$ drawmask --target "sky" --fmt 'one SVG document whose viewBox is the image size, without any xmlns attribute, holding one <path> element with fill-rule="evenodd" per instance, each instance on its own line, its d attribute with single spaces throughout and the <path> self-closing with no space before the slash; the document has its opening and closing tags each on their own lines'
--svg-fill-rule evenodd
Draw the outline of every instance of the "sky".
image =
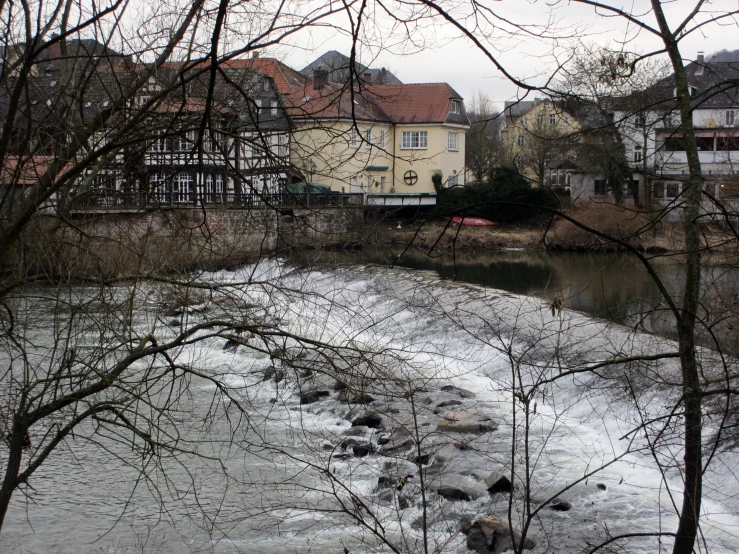
<svg viewBox="0 0 739 554">
<path fill-rule="evenodd" d="M 629 50 L 645 53 L 662 47 L 658 37 L 620 18 L 606 17 L 590 7 L 563 1 L 504 0 L 495 2 L 480 2 L 504 18 L 482 24 L 472 34 L 493 54 L 510 76 L 540 85 L 552 72 L 564 53 L 579 40 L 599 44 L 626 43 Z M 449 24 L 422 20 L 413 26 L 410 37 L 394 32 L 385 15 L 370 12 L 363 42 L 368 45 L 360 50 L 360 61 L 372 67 L 387 67 L 404 83 L 427 82 L 447 82 L 468 101 L 480 90 L 497 103 L 518 98 L 523 92 L 498 70 L 482 51 Z M 346 15 L 333 18 L 330 28 L 309 29 L 298 35 L 290 46 L 282 46 L 264 53 L 279 58 L 299 70 L 325 52 L 334 49 L 349 55 L 352 41 L 342 29 L 348 28 Z M 704 51 L 707 55 L 719 50 L 739 48 L 739 30 L 736 19 L 729 19 L 720 24 L 713 23 L 686 35 L 681 41 L 681 52 L 686 63 L 696 58 L 698 51 Z M 676 0 L 664 3 L 669 23 L 674 28 L 694 6 L 695 2 L 690 0 Z M 656 25 L 648 0 L 634 0 L 622 4 L 650 25 Z M 739 0 L 715 0 L 708 5 L 714 14 L 726 10 L 739 10 Z M 507 22 L 519 22 L 523 27 L 513 28 Z M 467 14 L 459 10 L 455 15 L 460 20 Z M 457 1 L 455 5 L 466 6 L 466 2 Z M 471 19 L 466 19 L 466 27 L 471 26 Z"/>
</svg>

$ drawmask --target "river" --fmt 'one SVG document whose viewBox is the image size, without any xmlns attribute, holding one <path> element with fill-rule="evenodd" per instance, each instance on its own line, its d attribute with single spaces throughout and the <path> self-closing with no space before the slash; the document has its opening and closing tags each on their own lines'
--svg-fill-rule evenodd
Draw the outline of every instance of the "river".
<svg viewBox="0 0 739 554">
<path fill-rule="evenodd" d="M 656 416 L 677 394 L 671 388 L 626 378 L 639 376 L 638 367 L 597 377 L 583 373 L 560 379 L 563 367 L 601 360 L 618 353 L 651 353 L 673 350 L 666 316 L 632 325 L 639 311 L 658 302 L 654 289 L 634 262 L 617 257 L 576 257 L 512 252 L 437 266 L 415 257 L 392 269 L 372 263 L 378 257 L 347 258 L 324 254 L 314 267 L 298 267 L 279 259 L 253 266 L 196 276 L 199 281 L 234 286 L 234 293 L 262 308 L 260 319 L 313 342 L 303 347 L 289 340 L 283 354 L 271 355 L 258 345 L 224 349 L 224 338 L 209 337 L 176 352 L 182 366 L 198 368 L 228 385 L 232 400 L 224 400 L 212 380 L 194 377 L 172 416 L 172 428 L 182 432 L 180 453 L 162 457 L 135 457 L 121 443 L 88 430 L 69 440 L 38 472 L 26 497 L 17 492 L 0 538 L 2 552 L 343 552 L 423 552 L 423 516 L 426 507 L 429 551 L 467 553 L 463 524 L 485 514 L 508 518 L 508 494 L 488 494 L 485 481 L 493 471 L 504 474 L 529 464 L 530 494 L 522 498 L 526 479 L 516 481 L 511 514 L 516 528 L 526 524 L 526 501 L 536 508 L 557 493 L 572 507 L 566 511 L 543 509 L 529 522 L 535 552 L 575 552 L 620 533 L 673 530 L 676 522 L 670 492 L 679 495 L 681 479 L 671 460 L 679 457 L 679 425 L 663 430 L 664 450 L 650 451 L 641 434 L 628 435 L 642 417 Z M 739 491 L 736 455 L 729 449 L 717 453 L 706 476 L 704 542 L 711 553 L 739 551 Z M 551 378 L 553 383 L 542 387 L 526 427 L 516 392 Z M 626 552 L 669 551 L 670 540 L 639 536 L 622 543 Z M 442 428 L 464 409 L 482 431 L 470 434 Z M 335 376 L 374 399 L 369 405 L 343 401 Z M 182 316 L 182 326 L 216 317 L 212 303 Z M 136 324 L 146 329 L 157 316 L 154 304 L 141 303 Z M 381 428 L 353 427 L 351 421 L 371 411 L 382 419 Z M 444 485 L 463 491 L 468 499 L 452 501 L 434 492 Z M 286 374 L 280 382 L 262 377 L 271 366 Z M 676 373 L 676 366 L 668 360 L 658 365 L 662 376 Z M 318 402 L 301 403 L 301 393 L 320 391 Z M 37 336 L 45 335 L 43 318 L 34 319 Z M 412 441 L 404 447 L 401 429 L 410 429 Z M 425 479 L 426 505 L 422 501 L 419 468 Z M 563 310 L 551 310 L 552 299 L 563 298 Z M 407 486 L 398 489 L 400 478 L 410 475 Z"/>
</svg>

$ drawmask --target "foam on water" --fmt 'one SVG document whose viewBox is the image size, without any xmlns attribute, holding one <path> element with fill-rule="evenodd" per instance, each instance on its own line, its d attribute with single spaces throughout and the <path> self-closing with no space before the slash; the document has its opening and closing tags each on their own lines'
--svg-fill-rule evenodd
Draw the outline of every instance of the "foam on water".
<svg viewBox="0 0 739 554">
<path fill-rule="evenodd" d="M 204 274 L 202 280 L 224 286 L 248 281 L 253 284 L 230 292 L 242 302 L 264 307 L 260 317 L 271 318 L 285 331 L 334 345 L 388 352 L 405 364 L 394 369 L 400 376 L 433 385 L 450 384 L 474 392 L 474 407 L 499 422 L 498 430 L 474 442 L 485 449 L 471 468 L 463 461 L 447 476 L 464 489 L 482 492 L 469 502 L 446 503 L 433 494 L 429 499 L 430 540 L 439 552 L 466 552 L 459 522 L 489 513 L 506 513 L 506 498 L 488 496 L 481 481 L 493 469 L 509 466 L 515 432 L 516 463 L 524 461 L 520 427 L 513 427 L 512 367 L 508 355 L 527 357 L 527 380 L 535 368 L 550 371 L 557 350 L 591 363 L 619 353 L 662 352 L 676 348 L 669 340 L 644 335 L 573 312 L 552 315 L 547 303 L 474 286 L 447 283 L 418 272 L 367 267 L 301 272 L 275 260 L 235 271 Z M 134 506 L 95 546 L 146 544 L 153 551 L 178 551 L 185 543 L 189 550 L 227 552 L 336 552 L 340 544 L 364 553 L 389 551 L 346 514 L 353 497 L 371 502 L 386 459 L 376 456 L 335 460 L 335 452 L 321 449 L 327 440 L 336 445 L 358 411 L 332 400 L 301 407 L 295 384 L 262 382 L 262 372 L 274 362 L 267 353 L 240 347 L 236 352 L 223 350 L 223 340 L 213 338 L 181 349 L 179 362 L 216 369 L 220 381 L 243 392 L 242 400 L 249 403 L 249 429 L 240 429 L 236 439 L 245 445 L 226 454 L 227 478 L 208 483 L 208 466 L 198 470 L 199 502 L 212 503 L 219 519 L 204 530 L 193 506 L 157 519 L 158 508 L 136 491 Z M 666 481 L 652 458 L 625 437 L 638 419 L 627 398 L 600 384 L 587 375 L 575 375 L 559 381 L 546 397 L 537 397 L 537 409 L 530 426 L 532 496 L 542 500 L 571 485 L 562 495 L 574 505 L 570 512 L 543 511 L 531 523 L 530 535 L 539 543 L 535 552 L 567 552 L 611 534 L 675 529 L 676 519 L 666 485 L 680 497 L 681 483 L 675 469 L 666 470 Z M 71 552 L 86 549 L 119 518 L 132 487 L 125 479 L 107 491 L 96 489 L 97 472 L 108 471 L 103 452 L 89 453 L 82 445 L 75 452 L 80 466 L 55 458 L 41 471 L 39 497 L 49 493 L 60 499 L 27 506 L 17 497 L 0 540 L 0 549 Z M 739 491 L 736 454 L 719 452 L 706 475 L 703 533 L 710 552 L 739 552 Z M 385 536 L 412 551 L 420 549 L 421 534 L 416 524 L 423 512 L 417 504 L 400 511 L 393 506 L 371 504 Z M 85 502 L 96 503 L 104 495 L 98 522 L 73 508 L 80 481 L 59 477 L 60 470 L 86 474 Z M 207 407 L 218 387 L 210 381 L 196 381 L 192 390 L 194 407 Z M 644 414 L 657 413 L 675 392 L 652 391 L 640 398 Z M 629 542 L 628 552 L 655 552 L 656 542 L 646 540 Z M 224 453 L 219 442 L 235 438 L 226 430 L 224 436 L 213 436 L 213 450 Z M 209 318 L 207 312 L 187 315 L 191 322 Z M 68 546 L 58 537 L 78 529 Z M 668 360 L 661 371 L 675 371 L 675 364 Z M 371 430 L 362 438 L 376 440 L 377 433 Z M 332 472 L 328 482 L 322 468 Z M 514 521 L 522 515 L 514 508 Z M 672 454 L 680 458 L 679 445 Z"/>
</svg>

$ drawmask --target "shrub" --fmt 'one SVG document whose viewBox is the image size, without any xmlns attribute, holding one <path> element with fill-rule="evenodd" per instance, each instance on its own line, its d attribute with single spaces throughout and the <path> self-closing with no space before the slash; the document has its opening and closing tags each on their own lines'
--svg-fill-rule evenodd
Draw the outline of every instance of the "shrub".
<svg viewBox="0 0 739 554">
<path fill-rule="evenodd" d="M 439 216 L 452 216 L 481 217 L 495 222 L 504 223 L 530 222 L 548 217 L 548 212 L 536 207 L 559 208 L 559 202 L 556 195 L 547 189 L 534 188 L 522 177 L 515 172 L 499 170 L 492 176 L 492 180 L 443 190 L 437 195 L 437 204 L 434 215 Z"/>
</svg>

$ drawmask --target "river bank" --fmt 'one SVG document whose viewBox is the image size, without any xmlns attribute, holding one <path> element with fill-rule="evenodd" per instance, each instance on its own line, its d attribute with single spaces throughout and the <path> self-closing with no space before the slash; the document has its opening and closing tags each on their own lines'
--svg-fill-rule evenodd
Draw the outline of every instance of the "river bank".
<svg viewBox="0 0 739 554">
<path fill-rule="evenodd" d="M 462 226 L 443 220 L 396 220 L 379 222 L 365 231 L 367 244 L 380 248 L 399 248 L 421 251 L 437 256 L 459 252 L 477 252 L 512 249 L 593 252 L 626 252 L 629 246 L 640 252 L 674 254 L 684 252 L 684 234 L 681 222 L 651 220 L 642 214 L 616 210 L 612 207 L 571 210 L 567 216 L 587 227 L 616 240 L 609 240 L 562 218 L 556 218 L 552 224 L 521 224 L 515 225 L 497 224 L 491 227 Z M 736 255 L 739 248 L 739 241 L 730 231 L 716 224 L 708 224 L 703 228 L 702 245 L 706 252 L 717 263 Z"/>
</svg>

